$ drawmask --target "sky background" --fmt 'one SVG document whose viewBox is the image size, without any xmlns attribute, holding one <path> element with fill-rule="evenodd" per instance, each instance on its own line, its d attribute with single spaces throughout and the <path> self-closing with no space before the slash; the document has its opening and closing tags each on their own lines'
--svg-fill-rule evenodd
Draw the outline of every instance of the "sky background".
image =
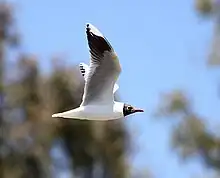
<svg viewBox="0 0 220 178">
<path fill-rule="evenodd" d="M 119 0 L 106 1 L 98 0 L 88 1 L 82 0 L 78 1 L 66 0 L 39 0 L 35 1 L 25 0 L 10 0 L 16 3 L 16 9 L 17 25 L 23 37 L 21 50 L 25 52 L 32 53 L 38 55 L 43 69 L 48 73 L 50 65 L 50 58 L 56 54 L 65 54 L 68 64 L 77 64 L 80 62 L 88 63 L 89 55 L 85 33 L 85 24 L 88 22 L 96 26 L 109 40 L 117 53 L 119 57 L 122 68 L 122 72 L 118 82 L 120 86 L 119 93 L 123 101 L 145 109 L 145 113 L 138 114 L 132 117 L 127 118 L 126 122 L 135 141 L 136 147 L 136 153 L 132 163 L 135 168 L 148 168 L 158 178 L 186 178 L 193 174 L 203 175 L 204 170 L 196 160 L 183 164 L 169 147 L 169 138 L 171 131 L 170 126 L 163 121 L 156 121 L 152 116 L 157 106 L 159 99 L 161 93 L 170 91 L 177 88 L 182 88 L 187 91 L 193 98 L 194 109 L 205 118 L 210 118 L 208 124 L 212 127 L 220 114 L 220 110 L 216 108 L 220 103 L 216 96 L 217 71 L 213 71 L 208 70 L 205 64 L 205 60 L 212 35 L 212 30 L 213 26 L 211 22 L 201 20 L 195 13 L 193 0 L 178 1 L 174 0 L 163 1 L 163 0 Z"/>
</svg>

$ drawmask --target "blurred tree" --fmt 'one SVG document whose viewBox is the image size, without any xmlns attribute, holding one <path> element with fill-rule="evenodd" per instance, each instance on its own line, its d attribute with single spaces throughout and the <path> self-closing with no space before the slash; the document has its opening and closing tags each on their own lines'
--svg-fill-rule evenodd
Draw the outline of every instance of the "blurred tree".
<svg viewBox="0 0 220 178">
<path fill-rule="evenodd" d="M 6 67 L 5 61 L 8 60 L 6 51 L 10 53 L 11 49 L 9 45 L 19 46 L 19 39 L 14 31 L 13 10 L 9 4 L 1 1 L 0 6 L 0 52 L 1 66 L 0 75 L 1 97 L 4 97 L 4 101 L 1 100 L 0 124 L 1 128 L 1 136 L 0 155 L 1 153 L 0 173 L 2 178 L 43 178 L 52 177 L 51 170 L 52 161 L 50 153 L 52 147 L 55 140 L 60 139 L 64 141 L 64 152 L 66 152 L 71 163 L 73 172 L 84 178 L 123 178 L 128 176 L 129 170 L 126 161 L 126 156 L 130 143 L 129 135 L 122 120 L 111 122 L 96 122 L 82 121 L 63 119 L 52 119 L 51 115 L 56 112 L 67 110 L 78 106 L 81 101 L 83 90 L 84 81 L 82 77 L 77 74 L 78 70 L 72 66 L 62 66 L 52 61 L 52 72 L 47 76 L 40 71 L 37 57 L 27 54 L 19 54 L 15 66 L 10 65 Z M 7 81 L 8 72 L 10 76 L 14 75 L 13 80 Z M 103 170 L 102 172 L 95 171 L 97 166 Z"/>
<path fill-rule="evenodd" d="M 159 106 L 159 116 L 164 116 L 167 118 L 175 118 L 179 120 L 174 124 L 173 130 L 172 141 L 172 147 L 176 150 L 178 154 L 181 158 L 185 159 L 189 158 L 193 156 L 199 156 L 204 164 L 209 167 L 215 170 L 220 171 L 220 137 L 215 132 L 208 130 L 207 126 L 204 119 L 196 113 L 193 110 L 189 100 L 184 91 L 178 90 L 169 93 L 162 98 L 161 106 Z"/>
<path fill-rule="evenodd" d="M 219 65 L 220 65 L 220 26 L 220 0 L 196 0 L 196 11 L 204 17 L 209 17 L 215 22 L 214 27 L 213 38 L 212 42 L 211 49 L 208 59 L 208 64 L 212 66 Z"/>
<path fill-rule="evenodd" d="M 218 178 L 220 175 L 220 136 L 217 129 L 214 131 L 209 129 L 205 122 L 206 120 L 193 110 L 192 102 L 187 95 L 185 91 L 179 90 L 175 90 L 162 96 L 160 104 L 158 107 L 157 116 L 162 116 L 166 118 L 176 118 L 172 120 L 174 124 L 172 136 L 171 138 L 172 148 L 175 149 L 179 156 L 184 160 L 195 156 L 200 158 L 205 166 L 212 169 L 212 170 L 216 171 Z M 212 17 L 213 20 L 215 20 L 215 25 L 213 39 L 213 43 L 211 47 L 211 52 L 208 59 L 208 64 L 210 65 L 219 67 L 220 61 L 220 0 L 196 0 L 196 8 L 200 14 L 204 17 Z"/>
<path fill-rule="evenodd" d="M 195 4 L 196 8 L 201 15 L 208 16 L 212 14 L 213 10 L 213 0 L 195 0 Z"/>
<path fill-rule="evenodd" d="M 11 11 L 11 7 L 8 3 L 4 2 L 3 1 L 0 5 L 0 134 L 0 145 L 2 150 L 3 146 L 3 145 L 5 141 L 3 136 L 4 134 L 3 129 L 4 125 L 3 116 L 3 102 L 5 94 L 4 93 L 4 67 L 3 67 L 5 63 L 5 47 L 8 46 L 10 47 L 15 46 L 18 44 L 18 36 L 14 33 L 15 34 L 12 33 L 13 25 L 13 19 Z M 0 152 L 0 175 L 4 174 L 3 173 L 3 162 L 2 155 Z"/>
</svg>

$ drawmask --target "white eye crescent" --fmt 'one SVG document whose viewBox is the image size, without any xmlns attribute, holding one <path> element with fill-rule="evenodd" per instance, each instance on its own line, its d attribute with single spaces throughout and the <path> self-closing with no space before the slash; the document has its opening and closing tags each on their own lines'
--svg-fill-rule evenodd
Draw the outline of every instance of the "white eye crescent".
<svg viewBox="0 0 220 178">
<path fill-rule="evenodd" d="M 132 107 L 130 106 L 127 107 L 128 110 L 132 110 Z"/>
</svg>

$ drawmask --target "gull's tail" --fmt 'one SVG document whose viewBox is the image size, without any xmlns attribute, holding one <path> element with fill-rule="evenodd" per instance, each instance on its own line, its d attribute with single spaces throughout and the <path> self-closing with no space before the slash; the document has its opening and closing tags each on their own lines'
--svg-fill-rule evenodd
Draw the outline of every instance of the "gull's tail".
<svg viewBox="0 0 220 178">
<path fill-rule="evenodd" d="M 61 113 L 56 113 L 52 115 L 52 117 L 56 117 L 65 118 L 73 118 L 75 113 L 74 110 L 75 112 L 74 108 L 73 110 L 66 111 Z"/>
<path fill-rule="evenodd" d="M 57 114 L 53 114 L 52 117 L 62 117 L 62 113 L 55 113 Z"/>
<path fill-rule="evenodd" d="M 81 114 L 82 108 L 78 108 L 80 107 L 73 109 L 59 113 L 56 113 L 51 116 L 54 117 L 67 118 L 72 119 L 81 119 L 82 115 Z"/>
</svg>

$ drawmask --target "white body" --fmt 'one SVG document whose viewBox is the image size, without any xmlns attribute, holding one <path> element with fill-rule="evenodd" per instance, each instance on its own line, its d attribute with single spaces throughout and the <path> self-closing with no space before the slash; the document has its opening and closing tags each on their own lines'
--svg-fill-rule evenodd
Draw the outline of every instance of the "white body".
<svg viewBox="0 0 220 178">
<path fill-rule="evenodd" d="M 93 120 L 102 121 L 119 119 L 123 117 L 124 117 L 123 112 L 123 108 L 124 104 L 120 102 L 114 102 L 113 104 L 109 105 L 93 105 L 81 106 L 75 109 L 71 110 L 61 113 L 54 114 L 52 117 L 58 117 L 62 116 L 64 118 L 71 118 L 83 120 Z"/>
<path fill-rule="evenodd" d="M 124 117 L 123 111 L 124 103 L 116 102 L 114 100 L 114 93 L 118 88 L 116 82 L 121 71 L 121 67 L 117 55 L 112 47 L 105 37 L 101 34 L 99 30 L 92 25 L 87 23 L 86 32 L 87 38 L 90 54 L 90 64 L 89 66 L 82 64 L 80 68 L 81 72 L 84 77 L 85 81 L 84 92 L 82 102 L 78 108 L 61 113 L 53 114 L 52 117 L 58 117 L 75 119 L 90 120 L 98 120 L 102 121 L 119 119 Z"/>
</svg>

